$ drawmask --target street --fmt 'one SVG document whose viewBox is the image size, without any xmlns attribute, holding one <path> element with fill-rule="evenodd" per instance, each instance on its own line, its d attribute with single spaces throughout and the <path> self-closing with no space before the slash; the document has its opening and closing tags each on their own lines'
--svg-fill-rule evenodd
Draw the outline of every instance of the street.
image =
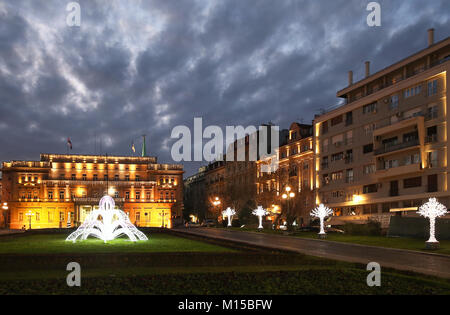
<svg viewBox="0 0 450 315">
<path fill-rule="evenodd" d="M 250 245 L 262 246 L 271 249 L 284 250 L 314 256 L 350 262 L 355 262 L 365 264 L 372 262 L 376 262 L 380 264 L 382 268 L 387 267 L 396 269 L 416 272 L 446 278 L 450 278 L 450 257 L 444 255 L 411 251 L 398 249 L 386 248 L 344 243 L 333 242 L 287 236 L 229 230 L 210 228 L 197 228 L 193 229 L 177 228 L 176 231 L 199 236 L 217 239 L 243 243 Z"/>
</svg>

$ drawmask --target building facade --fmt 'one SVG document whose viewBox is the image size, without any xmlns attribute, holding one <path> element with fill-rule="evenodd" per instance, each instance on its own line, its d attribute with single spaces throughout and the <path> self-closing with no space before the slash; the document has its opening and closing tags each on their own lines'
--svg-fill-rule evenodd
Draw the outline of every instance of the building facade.
<svg viewBox="0 0 450 315">
<path fill-rule="evenodd" d="M 201 223 L 206 217 L 207 212 L 206 197 L 206 187 L 205 182 L 206 168 L 207 167 L 203 166 L 199 168 L 198 173 L 197 173 L 189 177 L 184 180 L 184 208 L 186 212 L 184 218 L 194 222 L 200 221 Z"/>
<path fill-rule="evenodd" d="M 270 158 L 258 161 L 257 166 L 257 176 L 256 180 L 257 194 L 257 201 L 267 209 L 270 209 L 273 215 L 269 218 L 275 221 L 277 214 L 281 220 L 294 221 L 300 225 L 305 225 L 309 223 L 310 217 L 309 213 L 315 204 L 314 195 L 314 159 L 312 129 L 313 125 L 300 124 L 295 122 L 290 125 L 288 138 L 285 143 L 282 142 L 277 153 L 278 157 L 277 168 L 274 172 L 268 173 L 261 170 L 262 166 L 271 164 Z M 294 197 L 287 196 L 286 200 L 282 198 L 288 186 Z"/>
<path fill-rule="evenodd" d="M 81 224 L 92 210 L 97 208 L 100 198 L 107 193 L 114 198 L 117 207 L 124 210 L 129 216 L 132 223 L 142 227 L 165 227 L 170 228 L 175 224 L 182 222 L 183 194 L 183 187 L 182 183 L 183 169 L 182 165 L 158 164 L 155 157 L 106 156 L 92 155 L 71 155 L 41 154 L 40 161 L 16 161 L 4 162 L 2 168 L 2 193 L 3 201 L 8 203 L 9 213 L 8 224 L 11 229 L 33 228 L 63 228 Z"/>
<path fill-rule="evenodd" d="M 393 214 L 411 215 L 416 213 L 418 207 L 430 197 L 437 197 L 440 201 L 450 208 L 450 195 L 448 191 L 449 171 L 447 160 L 449 153 L 448 105 L 447 100 L 449 96 L 447 85 L 449 75 L 450 45 L 450 38 L 434 44 L 434 32 L 429 30 L 429 47 L 374 74 L 370 74 L 370 63 L 366 62 L 366 77 L 355 84 L 353 80 L 353 73 L 349 71 L 349 86 L 337 92 L 337 96 L 345 100 L 345 105 L 314 118 L 314 130 L 316 204 L 323 203 L 334 209 L 335 218 L 339 220 L 365 220 L 376 217 L 384 223 Z"/>
</svg>

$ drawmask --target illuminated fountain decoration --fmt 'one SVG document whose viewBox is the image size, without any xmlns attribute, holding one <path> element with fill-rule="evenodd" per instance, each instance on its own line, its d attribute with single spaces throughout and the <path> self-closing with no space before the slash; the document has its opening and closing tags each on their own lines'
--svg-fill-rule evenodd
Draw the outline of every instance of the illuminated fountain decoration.
<svg viewBox="0 0 450 315">
<path fill-rule="evenodd" d="M 222 211 L 222 214 L 224 218 L 227 217 L 228 219 L 228 225 L 229 227 L 233 225 L 231 223 L 232 221 L 232 216 L 236 214 L 236 212 L 235 210 L 230 208 L 229 206 L 226 210 Z"/>
<path fill-rule="evenodd" d="M 81 226 L 74 232 L 67 237 L 66 241 L 72 241 L 75 243 L 77 239 L 81 240 L 85 240 L 90 236 L 98 238 L 105 242 L 113 240 L 125 234 L 130 240 L 134 242 L 139 240 L 143 241 L 148 239 L 145 234 L 138 230 L 130 221 L 126 213 L 121 210 L 114 209 L 115 205 L 114 199 L 108 195 L 103 197 L 102 197 L 99 203 L 99 209 L 91 212 Z"/>
<path fill-rule="evenodd" d="M 417 213 L 426 218 L 429 218 L 430 222 L 430 236 L 428 241 L 426 242 L 427 248 L 432 248 L 430 249 L 438 248 L 439 243 L 435 237 L 435 222 L 437 218 L 446 214 L 447 212 L 447 207 L 437 201 L 436 198 L 430 198 L 428 202 L 422 205 Z"/>
<path fill-rule="evenodd" d="M 315 217 L 320 219 L 320 229 L 319 236 L 324 237 L 326 234 L 324 228 L 324 219 L 329 216 L 330 216 L 333 214 L 333 210 L 329 208 L 322 204 L 321 203 L 318 207 L 313 210 L 312 211 L 310 214 L 312 217 Z"/>
<path fill-rule="evenodd" d="M 259 220 L 259 225 L 258 229 L 263 229 L 262 221 L 262 217 L 268 215 L 269 213 L 269 212 L 265 210 L 262 206 L 258 206 L 258 208 L 252 211 L 252 214 L 256 216 L 258 216 Z"/>
</svg>

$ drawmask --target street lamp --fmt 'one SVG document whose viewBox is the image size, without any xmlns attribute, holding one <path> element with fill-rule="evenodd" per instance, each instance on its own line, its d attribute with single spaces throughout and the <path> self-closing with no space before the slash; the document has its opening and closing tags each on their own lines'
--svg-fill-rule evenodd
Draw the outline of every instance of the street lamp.
<svg viewBox="0 0 450 315">
<path fill-rule="evenodd" d="M 213 205 L 216 206 L 220 205 L 221 203 L 220 199 L 218 198 L 220 197 L 215 197 L 214 202 L 213 200 Z"/>
<path fill-rule="evenodd" d="M 29 228 L 31 231 L 31 219 L 34 214 L 33 214 L 31 210 L 30 210 L 25 214 L 28 216 L 29 220 Z"/>
<path fill-rule="evenodd" d="M 216 196 L 212 202 L 213 207 L 215 208 L 221 205 L 221 201 L 220 201 L 219 197 Z"/>
<path fill-rule="evenodd" d="M 8 210 L 8 206 L 7 202 L 4 202 L 2 205 L 3 213 L 4 223 L 4 227 L 7 227 L 7 215 L 6 211 Z"/>
<path fill-rule="evenodd" d="M 295 192 L 294 194 L 291 190 L 293 189 L 289 186 L 286 186 L 285 189 L 285 193 L 282 194 L 282 197 L 285 201 L 286 199 L 287 207 L 287 214 L 291 213 L 290 212 L 290 200 L 295 197 Z"/>
<path fill-rule="evenodd" d="M 161 227 L 164 228 L 164 221 L 165 223 L 164 219 L 165 215 L 169 214 L 163 211 L 159 214 L 162 218 L 162 223 Z"/>
</svg>

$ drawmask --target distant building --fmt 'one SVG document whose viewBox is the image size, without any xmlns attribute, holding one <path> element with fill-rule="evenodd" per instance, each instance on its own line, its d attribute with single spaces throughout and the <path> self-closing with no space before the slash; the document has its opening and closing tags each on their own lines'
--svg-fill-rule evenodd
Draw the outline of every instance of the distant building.
<svg viewBox="0 0 450 315">
<path fill-rule="evenodd" d="M 184 208 L 185 214 L 184 218 L 187 219 L 197 221 L 203 221 L 206 217 L 207 213 L 206 196 L 206 167 L 204 166 L 198 169 L 200 170 L 196 174 L 191 176 L 184 180 Z M 187 215 L 191 215 L 193 217 L 188 218 Z"/>
<path fill-rule="evenodd" d="M 449 175 L 449 166 L 447 162 L 450 151 L 448 118 L 449 108 L 447 102 L 449 95 L 448 86 L 450 71 L 450 37 L 434 44 L 434 30 L 429 30 L 429 40 L 428 47 L 374 74 L 370 74 L 370 63 L 366 62 L 365 78 L 357 82 L 353 82 L 353 73 L 349 71 L 349 82 L 347 87 L 337 92 L 337 96 L 345 100 L 345 105 L 315 118 L 314 123 L 316 186 L 318 192 L 316 203 L 323 203 L 334 209 L 334 221 L 364 221 L 370 218 L 378 219 L 386 224 L 392 214 L 415 214 L 419 206 L 430 197 L 436 197 L 450 208 Z"/>
<path fill-rule="evenodd" d="M 31 213 L 31 225 L 32 229 L 47 228 L 67 228 L 68 215 L 72 226 L 81 224 L 89 213 L 98 207 L 99 200 L 103 195 L 108 194 L 115 198 L 116 206 L 124 210 L 129 216 L 132 223 L 142 227 L 171 227 L 175 224 L 182 222 L 183 194 L 183 187 L 182 183 L 183 169 L 182 165 L 158 164 L 155 157 L 108 156 L 94 155 L 71 155 L 41 154 L 40 161 L 16 161 L 4 162 L 1 170 L 3 175 L 2 182 L 2 201 L 8 203 L 9 211 L 8 225 L 13 229 L 28 228 Z"/>
</svg>

